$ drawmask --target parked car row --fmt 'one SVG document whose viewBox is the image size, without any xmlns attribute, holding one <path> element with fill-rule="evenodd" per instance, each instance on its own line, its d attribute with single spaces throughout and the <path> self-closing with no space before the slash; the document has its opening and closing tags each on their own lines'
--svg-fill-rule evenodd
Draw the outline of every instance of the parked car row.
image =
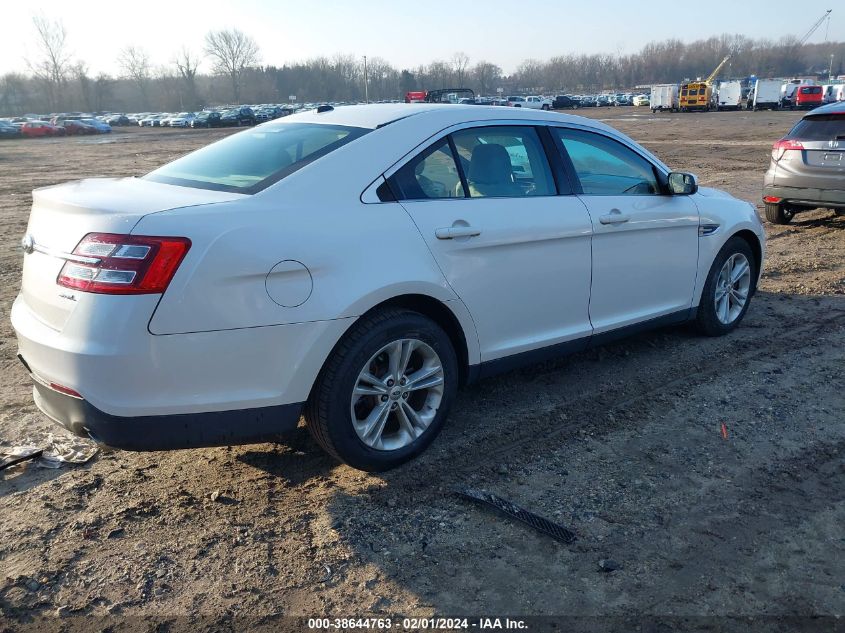
<svg viewBox="0 0 845 633">
<path fill-rule="evenodd" d="M 27 137 L 31 138 L 109 133 L 113 130 L 110 125 L 104 121 L 89 115 L 75 115 L 59 114 L 51 117 L 41 116 L 31 116 L 0 120 L 0 138 L 10 138 Z"/>
<path fill-rule="evenodd" d="M 174 127 L 185 128 L 250 126 L 285 116 L 311 105 L 298 106 L 265 104 L 256 106 L 238 106 L 219 109 L 211 109 L 198 112 L 160 113 L 147 112 L 126 114 L 122 113 L 108 113 L 95 116 L 87 113 L 76 112 L 45 115 L 29 114 L 24 116 L 0 120 L 0 139 L 26 137 L 68 136 L 107 133 L 111 132 L 113 128 L 134 125 L 141 127 Z"/>
<path fill-rule="evenodd" d="M 275 119 L 291 114 L 301 108 L 300 106 L 280 105 L 271 105 L 249 106 L 245 105 L 219 109 L 210 109 L 197 112 L 181 112 L 176 114 L 162 113 L 145 113 L 131 114 L 127 116 L 130 125 L 135 124 L 141 127 L 180 127 L 185 128 L 241 126 L 249 126 Z"/>
</svg>

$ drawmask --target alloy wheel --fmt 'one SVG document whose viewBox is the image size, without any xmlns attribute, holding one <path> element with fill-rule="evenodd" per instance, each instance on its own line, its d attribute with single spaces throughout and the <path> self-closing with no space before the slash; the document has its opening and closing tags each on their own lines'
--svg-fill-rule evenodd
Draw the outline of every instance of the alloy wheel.
<svg viewBox="0 0 845 633">
<path fill-rule="evenodd" d="M 715 291 L 715 304 L 716 316 L 722 324 L 728 325 L 734 322 L 741 314 L 747 302 L 751 284 L 751 266 L 745 255 L 741 253 L 734 253 L 725 262 L 718 276 Z"/>
<path fill-rule="evenodd" d="M 351 401 L 351 417 L 354 429 L 362 442 L 372 449 L 387 451 L 400 449 L 412 443 L 423 434 L 434 419 L 443 398 L 444 388 L 444 371 L 441 359 L 432 347 L 419 339 L 407 338 L 389 343 L 376 352 L 360 371 L 353 390 Z"/>
</svg>

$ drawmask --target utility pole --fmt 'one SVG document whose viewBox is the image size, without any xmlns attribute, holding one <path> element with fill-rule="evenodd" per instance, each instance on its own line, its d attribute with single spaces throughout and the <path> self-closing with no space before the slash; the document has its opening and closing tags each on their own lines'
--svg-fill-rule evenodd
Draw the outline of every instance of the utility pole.
<svg viewBox="0 0 845 633">
<path fill-rule="evenodd" d="M 833 63 L 835 55 L 831 53 L 830 57 L 829 72 L 829 81 L 833 82 L 833 73 L 832 71 Z"/>
<path fill-rule="evenodd" d="M 369 104 L 368 93 L 368 78 L 367 57 L 365 56 L 363 57 L 364 63 L 364 77 L 365 99 L 365 103 Z"/>
</svg>

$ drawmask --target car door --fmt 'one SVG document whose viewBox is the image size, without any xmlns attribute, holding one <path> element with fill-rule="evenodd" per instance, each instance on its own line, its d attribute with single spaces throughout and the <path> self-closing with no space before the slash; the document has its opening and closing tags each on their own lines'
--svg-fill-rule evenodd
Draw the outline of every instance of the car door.
<svg viewBox="0 0 845 633">
<path fill-rule="evenodd" d="M 591 331 L 588 313 L 590 278 L 590 243 L 592 228 L 585 204 L 565 189 L 560 196 L 537 129 L 531 126 L 499 125 L 463 129 L 439 140 L 390 177 L 391 186 L 420 231 L 449 284 L 466 305 L 476 325 L 483 363 L 556 344 L 567 344 L 573 349 L 585 346 Z"/>
<path fill-rule="evenodd" d="M 691 305 L 698 266 L 698 209 L 690 196 L 669 195 L 660 181 L 658 169 L 637 151 L 617 140 L 597 132 L 559 127 L 553 129 L 566 163 L 578 187 L 579 195 L 589 209 L 593 228 L 592 259 L 592 283 L 589 312 L 595 334 L 662 317 L 683 319 Z"/>
</svg>

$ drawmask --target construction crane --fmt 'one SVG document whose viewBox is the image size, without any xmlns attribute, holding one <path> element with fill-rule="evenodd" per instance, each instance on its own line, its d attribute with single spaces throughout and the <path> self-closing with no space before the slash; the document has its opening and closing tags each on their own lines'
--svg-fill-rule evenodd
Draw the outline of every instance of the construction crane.
<svg viewBox="0 0 845 633">
<path fill-rule="evenodd" d="M 825 21 L 830 19 L 830 14 L 832 13 L 832 9 L 828 9 L 799 41 L 799 45 L 804 45 L 807 41 L 815 32 Z"/>
<path fill-rule="evenodd" d="M 713 83 L 719 73 L 732 57 L 734 53 L 730 53 L 719 63 L 706 79 L 683 83 L 680 87 L 679 104 L 679 109 L 683 112 L 695 110 L 702 110 L 706 111 L 710 109 L 713 95 Z"/>
<path fill-rule="evenodd" d="M 732 57 L 732 53 L 724 57 L 724 58 L 717 66 L 712 72 L 705 80 L 705 83 L 712 84 L 718 74 L 722 69 L 728 62 Z"/>
</svg>

